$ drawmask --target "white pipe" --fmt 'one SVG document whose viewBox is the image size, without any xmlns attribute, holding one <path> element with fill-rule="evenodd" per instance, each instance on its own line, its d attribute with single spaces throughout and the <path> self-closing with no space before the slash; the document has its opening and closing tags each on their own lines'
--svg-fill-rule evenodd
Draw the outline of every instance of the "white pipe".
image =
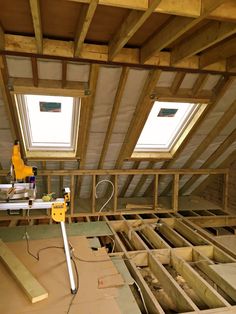
<svg viewBox="0 0 236 314">
<path fill-rule="evenodd" d="M 71 293 L 74 294 L 75 294 L 77 290 L 76 289 L 73 272 L 72 267 L 70 252 L 68 242 L 66 230 L 65 226 L 65 222 L 63 221 L 60 222 L 63 239 L 65 252 L 66 257 L 67 265 L 69 276 L 71 288 Z"/>
</svg>

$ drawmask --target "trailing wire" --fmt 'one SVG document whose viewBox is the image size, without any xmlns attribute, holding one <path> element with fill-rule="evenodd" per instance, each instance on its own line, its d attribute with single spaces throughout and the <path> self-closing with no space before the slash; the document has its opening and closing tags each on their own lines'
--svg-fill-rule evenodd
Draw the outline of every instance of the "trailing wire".
<svg viewBox="0 0 236 314">
<path fill-rule="evenodd" d="M 107 182 L 112 185 L 112 190 L 111 194 L 108 199 L 101 207 L 98 212 L 99 213 L 101 213 L 106 206 L 110 201 L 112 198 L 114 194 L 114 190 L 115 190 L 113 182 L 107 179 L 105 179 L 100 181 L 96 184 L 95 189 L 95 198 L 98 198 L 97 191 L 98 186 L 102 183 Z M 100 218 L 98 215 L 98 220 L 99 222 L 99 218 Z"/>
<path fill-rule="evenodd" d="M 146 312 L 148 314 L 148 310 L 143 296 L 141 289 L 136 281 L 133 279 L 134 281 L 134 283 L 137 287 L 139 293 L 141 297 L 142 301 L 143 304 Z"/>
</svg>

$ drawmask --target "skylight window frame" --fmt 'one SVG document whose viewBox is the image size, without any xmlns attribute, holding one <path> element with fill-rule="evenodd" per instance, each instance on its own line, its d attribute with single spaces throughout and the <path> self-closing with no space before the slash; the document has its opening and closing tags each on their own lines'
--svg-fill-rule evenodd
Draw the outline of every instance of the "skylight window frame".
<svg viewBox="0 0 236 314">
<path fill-rule="evenodd" d="M 66 147 L 61 145 L 52 145 L 51 148 L 48 144 L 46 145 L 38 145 L 36 146 L 32 145 L 31 133 L 29 121 L 29 115 L 26 106 L 25 95 L 35 95 L 37 94 L 25 93 L 26 94 L 15 93 L 14 98 L 16 106 L 17 115 L 19 126 L 23 144 L 24 151 L 26 158 L 33 158 L 37 159 L 40 158 L 56 158 L 59 156 L 64 159 L 70 158 L 74 159 L 76 156 L 78 143 L 79 125 L 80 120 L 81 98 L 79 97 L 65 96 L 73 98 L 73 102 L 71 132 L 71 145 Z M 40 94 L 36 96 L 53 96 L 52 95 Z M 54 95 L 56 98 L 59 95 Z"/>
<path fill-rule="evenodd" d="M 164 103 L 190 103 L 196 105 L 196 106 L 191 114 L 187 119 L 184 124 L 179 131 L 179 135 L 172 142 L 168 149 L 160 149 L 162 148 L 154 149 L 138 149 L 140 150 L 135 149 L 140 136 L 143 129 L 141 130 L 136 142 L 132 153 L 129 159 L 138 160 L 165 160 L 172 159 L 177 151 L 188 135 L 191 130 L 192 130 L 203 113 L 208 105 L 208 102 L 200 103 L 202 102 L 197 102 L 191 99 L 185 100 L 179 100 L 172 98 L 173 99 L 163 100 L 159 99 L 155 100 Z M 149 114 L 147 118 L 148 120 Z"/>
</svg>

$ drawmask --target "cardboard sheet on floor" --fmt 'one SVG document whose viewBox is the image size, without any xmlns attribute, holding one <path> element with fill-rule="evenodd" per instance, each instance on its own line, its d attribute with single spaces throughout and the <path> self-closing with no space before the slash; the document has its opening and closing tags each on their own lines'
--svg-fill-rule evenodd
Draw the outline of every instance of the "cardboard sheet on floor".
<svg viewBox="0 0 236 314">
<path fill-rule="evenodd" d="M 59 314 L 66 313 L 72 298 L 64 252 L 63 249 L 51 248 L 40 252 L 40 261 L 36 260 L 27 253 L 25 241 L 9 242 L 8 246 L 48 291 L 49 295 L 48 299 L 32 305 L 3 265 L 0 265 L 0 293 L 1 297 L 0 308 L 0 313 L 9 314 L 31 313 L 34 314 Z M 119 314 L 121 313 L 116 301 L 118 291 L 116 287 L 109 287 L 104 289 L 98 288 L 98 280 L 102 277 L 118 275 L 119 273 L 107 254 L 105 250 L 93 251 L 90 249 L 88 240 L 84 237 L 70 237 L 70 241 L 74 249 L 74 254 L 84 260 L 95 261 L 101 262 L 84 262 L 76 260 L 79 276 L 79 290 L 73 301 L 70 314 L 76 313 L 85 314 L 104 314 L 108 313 Z M 30 250 L 35 254 L 39 249 L 51 246 L 57 246 L 62 247 L 62 239 L 58 238 L 52 239 L 30 240 Z"/>
</svg>

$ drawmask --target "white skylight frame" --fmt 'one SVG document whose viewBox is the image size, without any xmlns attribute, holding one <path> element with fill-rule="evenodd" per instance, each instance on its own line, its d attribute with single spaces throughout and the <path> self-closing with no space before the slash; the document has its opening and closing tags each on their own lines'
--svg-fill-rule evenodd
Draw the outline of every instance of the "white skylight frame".
<svg viewBox="0 0 236 314">
<path fill-rule="evenodd" d="M 144 127 L 140 135 L 133 152 L 130 158 L 150 158 L 160 157 L 162 156 L 166 158 L 172 158 L 176 150 L 176 147 L 180 145 L 186 137 L 189 132 L 205 109 L 208 104 L 202 104 L 191 102 L 187 103 L 159 101 L 156 101 L 153 105 Z M 185 110 L 186 115 L 181 117 L 179 121 L 182 122 L 174 128 L 175 133 L 173 133 L 167 142 L 160 144 L 152 142 L 148 145 L 145 141 L 145 136 L 149 141 L 151 137 L 152 138 L 156 137 L 157 128 L 153 130 L 152 129 L 150 134 L 147 133 L 147 128 L 151 119 L 155 119 L 154 124 L 159 118 L 159 123 L 162 119 L 162 121 L 167 120 L 171 123 L 174 121 L 175 117 L 157 117 L 161 108 L 167 108 L 178 109 L 182 107 L 180 106 L 187 108 L 188 104 L 190 108 Z M 163 128 L 158 131 L 163 136 Z M 177 110 L 176 117 L 178 113 Z M 155 118 L 152 117 L 153 114 Z M 144 135 L 146 131 L 146 136 Z"/>
<path fill-rule="evenodd" d="M 77 146 L 79 127 L 80 111 L 81 99 L 79 98 L 60 96 L 38 95 L 15 94 L 15 99 L 21 132 L 26 155 L 26 157 L 36 157 L 40 155 L 47 156 L 48 151 L 51 156 L 56 156 L 55 154 L 60 151 L 60 156 L 63 156 L 63 151 L 65 157 L 75 157 Z M 32 135 L 33 133 L 31 127 L 30 114 L 27 103 L 27 96 L 32 97 L 36 97 L 40 98 L 45 102 L 45 97 L 49 97 L 51 102 L 58 102 L 59 99 L 63 101 L 62 104 L 62 110 L 63 108 L 65 99 L 70 99 L 72 103 L 71 122 L 71 130 L 68 142 L 60 142 L 54 143 L 53 141 L 49 142 L 35 142 Z M 51 128 L 53 128 L 53 120 L 59 116 L 55 116 L 59 113 L 57 112 L 44 112 L 44 114 L 52 115 L 52 123 Z M 61 128 L 65 127 L 65 123 L 61 120 L 60 123 Z M 43 125 L 41 129 L 43 129 Z"/>
</svg>

